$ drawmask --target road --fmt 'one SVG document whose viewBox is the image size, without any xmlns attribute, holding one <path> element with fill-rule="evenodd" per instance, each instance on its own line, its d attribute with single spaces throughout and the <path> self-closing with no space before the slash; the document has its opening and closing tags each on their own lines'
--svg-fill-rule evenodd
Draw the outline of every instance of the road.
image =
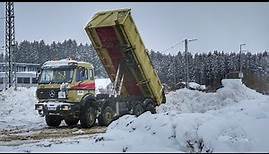
<svg viewBox="0 0 269 154">
<path fill-rule="evenodd" d="M 106 131 L 106 127 L 95 126 L 91 128 L 87 129 L 81 129 L 79 125 L 75 127 L 73 127 L 61 126 L 57 128 L 44 127 L 42 128 L 22 129 L 18 128 L 8 129 L 4 129 L 0 130 L 0 146 L 16 146 L 28 143 L 34 143 L 39 142 L 42 140 L 48 140 L 57 142 L 61 142 L 61 139 L 68 138 L 88 138 L 100 133 L 104 133 Z"/>
</svg>

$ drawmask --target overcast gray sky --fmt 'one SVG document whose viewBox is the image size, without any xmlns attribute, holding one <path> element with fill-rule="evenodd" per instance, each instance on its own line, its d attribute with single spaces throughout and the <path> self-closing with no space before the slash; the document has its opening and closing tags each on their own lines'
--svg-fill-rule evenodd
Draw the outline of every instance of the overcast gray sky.
<svg viewBox="0 0 269 154">
<path fill-rule="evenodd" d="M 250 2 L 252 3 L 242 2 L 239 3 L 231 2 L 222 3 L 218 2 L 166 2 L 135 2 L 98 2 L 56 2 L 58 3 L 47 2 L 39 3 L 27 2 L 20 3 L 15 1 L 15 11 L 16 41 L 28 40 L 30 41 L 43 39 L 47 43 L 54 41 L 62 41 L 69 38 L 74 39 L 78 42 L 86 43 L 90 43 L 84 28 L 94 14 L 99 11 L 123 8 L 132 8 L 132 15 L 144 42 L 145 46 L 150 50 L 151 49 L 173 54 L 179 50 L 184 51 L 184 43 L 180 43 L 173 48 L 168 48 L 187 38 L 197 38 L 198 40 L 194 42 L 190 42 L 190 52 L 206 52 L 216 50 L 228 52 L 239 52 L 239 43 L 247 43 L 243 48 L 251 52 L 269 51 L 269 2 Z M 2 14 L 4 17 L 4 3 L 2 3 Z M 4 33 L 3 25 L 1 28 Z"/>
</svg>

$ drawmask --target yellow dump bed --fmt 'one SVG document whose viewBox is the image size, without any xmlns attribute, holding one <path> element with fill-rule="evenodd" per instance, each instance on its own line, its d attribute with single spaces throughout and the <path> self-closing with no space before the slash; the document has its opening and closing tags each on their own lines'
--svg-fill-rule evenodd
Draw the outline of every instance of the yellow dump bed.
<svg viewBox="0 0 269 154">
<path fill-rule="evenodd" d="M 112 82 L 115 80 L 117 69 L 120 63 L 125 69 L 123 87 L 121 95 L 128 96 L 138 96 L 149 97 L 153 99 L 158 105 L 165 102 L 165 97 L 163 93 L 163 87 L 156 72 L 155 71 L 151 62 L 148 51 L 146 50 L 142 40 L 140 36 L 133 20 L 131 16 L 131 9 L 119 9 L 121 10 L 116 10 L 101 12 L 97 13 L 87 25 L 85 29 L 94 47 Z"/>
</svg>

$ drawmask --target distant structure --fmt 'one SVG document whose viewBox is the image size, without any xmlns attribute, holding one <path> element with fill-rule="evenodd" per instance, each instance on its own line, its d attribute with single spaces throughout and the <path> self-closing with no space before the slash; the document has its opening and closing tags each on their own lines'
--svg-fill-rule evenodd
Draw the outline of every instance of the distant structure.
<svg viewBox="0 0 269 154">
<path fill-rule="evenodd" d="M 232 71 L 230 72 L 225 75 L 225 79 L 240 79 L 240 77 L 239 76 L 241 75 L 239 75 L 240 71 Z"/>
<path fill-rule="evenodd" d="M 16 63 L 16 67 L 14 67 L 14 71 L 17 71 L 15 80 L 18 87 L 29 87 L 36 86 L 37 82 L 37 78 L 36 74 L 40 66 L 39 64 L 29 63 Z M 6 72 L 6 63 L 0 63 L 0 91 L 4 90 L 7 86 L 5 82 Z M 14 64 L 13 66 L 15 66 Z"/>
</svg>

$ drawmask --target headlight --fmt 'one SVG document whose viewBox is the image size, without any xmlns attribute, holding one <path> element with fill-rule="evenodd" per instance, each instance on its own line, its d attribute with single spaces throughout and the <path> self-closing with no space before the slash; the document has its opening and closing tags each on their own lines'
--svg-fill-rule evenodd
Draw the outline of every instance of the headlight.
<svg viewBox="0 0 269 154">
<path fill-rule="evenodd" d="M 58 98 L 66 98 L 66 92 L 62 91 L 59 91 L 58 94 Z"/>
<path fill-rule="evenodd" d="M 43 106 L 41 105 L 37 105 L 36 108 L 36 110 L 43 110 Z"/>
<path fill-rule="evenodd" d="M 62 105 L 62 110 L 70 110 L 70 106 L 66 105 Z"/>
</svg>

